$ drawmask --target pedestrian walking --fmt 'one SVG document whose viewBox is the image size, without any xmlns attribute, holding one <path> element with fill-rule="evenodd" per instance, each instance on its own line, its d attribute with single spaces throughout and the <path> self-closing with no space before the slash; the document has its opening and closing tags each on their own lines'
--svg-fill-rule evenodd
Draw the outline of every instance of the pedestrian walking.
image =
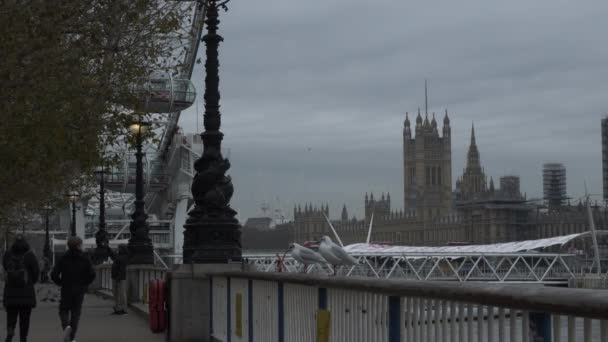
<svg viewBox="0 0 608 342">
<path fill-rule="evenodd" d="M 61 287 L 61 295 L 59 309 L 59 314 L 62 328 L 64 332 L 64 342 L 75 341 L 75 336 L 78 328 L 84 296 L 89 286 L 95 278 L 95 272 L 89 259 L 82 251 L 82 241 L 78 236 L 73 236 L 68 239 L 68 250 L 58 261 L 52 271 L 51 277 L 54 282 Z"/>
<path fill-rule="evenodd" d="M 11 342 L 14 336 L 17 323 L 19 320 L 19 333 L 21 342 L 26 342 L 29 330 L 31 312 L 36 305 L 36 296 L 34 285 L 39 280 L 39 267 L 37 259 L 24 237 L 19 234 L 11 247 L 4 255 L 3 260 L 3 265 L 5 272 L 5 284 L 3 298 L 4 307 L 7 314 L 7 333 L 6 342 Z"/>
<path fill-rule="evenodd" d="M 126 272 L 128 261 L 128 250 L 127 245 L 123 244 L 118 246 L 118 254 L 114 253 L 110 247 L 107 247 L 110 257 L 113 261 L 111 273 L 113 284 L 112 290 L 115 302 L 114 310 L 113 314 L 118 315 L 122 315 L 126 314 L 127 298 L 127 283 L 126 278 L 127 272 Z"/>
</svg>

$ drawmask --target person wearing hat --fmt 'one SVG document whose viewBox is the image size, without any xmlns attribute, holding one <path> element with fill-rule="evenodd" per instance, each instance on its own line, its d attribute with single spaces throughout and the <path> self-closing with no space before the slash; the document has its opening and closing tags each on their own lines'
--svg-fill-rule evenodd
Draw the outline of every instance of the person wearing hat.
<svg viewBox="0 0 608 342">
<path fill-rule="evenodd" d="M 24 237 L 19 234 L 16 238 L 10 249 L 4 254 L 3 261 L 3 265 L 6 275 L 3 299 L 4 307 L 7 313 L 7 333 L 6 342 L 11 342 L 14 336 L 17 323 L 19 320 L 19 333 L 21 342 L 26 342 L 29 330 L 31 313 L 36 304 L 36 296 L 34 284 L 38 282 L 40 273 L 37 259 Z"/>
</svg>

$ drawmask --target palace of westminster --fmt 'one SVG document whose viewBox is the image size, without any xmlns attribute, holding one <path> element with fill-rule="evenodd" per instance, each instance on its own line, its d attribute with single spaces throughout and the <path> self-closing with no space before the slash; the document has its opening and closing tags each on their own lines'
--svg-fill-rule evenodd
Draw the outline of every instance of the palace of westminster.
<svg viewBox="0 0 608 342">
<path fill-rule="evenodd" d="M 450 120 L 446 110 L 441 130 L 433 114 L 430 120 L 427 113 L 423 119 L 419 110 L 415 123 L 411 123 L 407 113 L 403 129 L 403 181 L 404 208 L 395 210 L 391 205 L 390 194 L 373 195 L 364 194 L 365 216 L 361 221 L 348 216 L 347 208 L 343 207 L 340 220 L 332 220 L 332 224 L 345 244 L 365 242 L 371 218 L 373 213 L 373 231 L 371 241 L 406 245 L 446 245 L 452 243 L 473 244 L 494 243 L 542 238 L 583 232 L 589 229 L 587 210 L 581 202 L 575 205 L 566 204 L 541 210 L 521 194 L 519 176 L 502 176 L 497 187 L 492 178 L 488 179 L 483 169 L 473 127 L 464 172 L 456 181 L 456 190 L 452 190 L 452 162 Z M 294 208 L 294 221 L 285 224 L 291 233 L 294 242 L 318 240 L 323 235 L 333 236 L 325 218 L 330 213 L 327 205 L 315 206 L 307 204 Z M 595 205 L 592 210 L 597 228 L 604 227 L 605 211 Z"/>
</svg>

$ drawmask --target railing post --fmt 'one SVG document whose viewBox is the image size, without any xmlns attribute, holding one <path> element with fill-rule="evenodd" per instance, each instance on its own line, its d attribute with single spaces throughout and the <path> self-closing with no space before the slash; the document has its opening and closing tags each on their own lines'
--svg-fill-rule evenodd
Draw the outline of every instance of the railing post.
<svg viewBox="0 0 608 342">
<path fill-rule="evenodd" d="M 401 298 L 396 296 L 391 296 L 388 298 L 389 302 L 389 317 L 388 328 L 389 342 L 401 342 Z"/>
<path fill-rule="evenodd" d="M 278 341 L 280 342 L 284 342 L 284 284 L 281 282 L 279 282 L 278 287 Z"/>
<path fill-rule="evenodd" d="M 227 277 L 227 329 L 227 337 L 226 335 L 227 341 L 225 342 L 231 342 L 231 290 L 231 281 L 230 277 Z"/>
<path fill-rule="evenodd" d="M 325 288 L 319 288 L 318 291 L 318 296 L 319 310 L 327 310 L 327 289 Z"/>
<path fill-rule="evenodd" d="M 253 342 L 254 341 L 253 332 L 253 280 L 249 278 L 248 283 L 248 315 L 249 319 L 248 324 L 248 330 L 249 342 Z"/>
<path fill-rule="evenodd" d="M 529 332 L 531 332 L 533 337 L 532 341 L 545 342 L 552 342 L 551 314 L 543 312 L 529 312 Z"/>
<path fill-rule="evenodd" d="M 318 288 L 318 308 L 316 320 L 316 342 L 329 342 L 331 332 L 329 331 L 330 327 L 330 315 L 328 311 L 327 288 Z M 344 333 L 342 330 L 337 333 Z"/>
<path fill-rule="evenodd" d="M 209 327 L 209 341 L 213 335 L 213 307 L 213 276 L 209 276 Z"/>
</svg>

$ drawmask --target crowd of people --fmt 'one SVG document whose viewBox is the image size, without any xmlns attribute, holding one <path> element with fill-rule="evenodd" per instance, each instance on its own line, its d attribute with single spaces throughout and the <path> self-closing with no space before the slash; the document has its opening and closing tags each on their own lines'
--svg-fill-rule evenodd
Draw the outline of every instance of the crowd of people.
<svg viewBox="0 0 608 342">
<path fill-rule="evenodd" d="M 17 323 L 19 323 L 19 334 L 20 342 L 27 342 L 31 314 L 37 303 L 35 285 L 40 281 L 46 281 L 50 278 L 60 288 L 59 319 L 63 333 L 64 342 L 75 342 L 76 335 L 81 317 L 83 302 L 89 287 L 96 278 L 95 270 L 89 256 L 84 252 L 82 239 L 76 236 L 70 237 L 67 242 L 67 251 L 57 261 L 51 271 L 49 265 L 43 261 L 42 271 L 38 259 L 23 236 L 17 236 L 10 249 L 6 251 L 3 257 L 4 281 L 3 305 L 6 312 L 7 322 L 6 342 L 12 342 L 16 333 Z M 116 254 L 108 245 L 103 245 L 112 261 L 112 274 L 115 305 L 113 314 L 118 315 L 126 314 L 127 299 L 126 292 L 126 269 L 128 261 L 128 250 L 126 245 L 120 245 Z"/>
</svg>

